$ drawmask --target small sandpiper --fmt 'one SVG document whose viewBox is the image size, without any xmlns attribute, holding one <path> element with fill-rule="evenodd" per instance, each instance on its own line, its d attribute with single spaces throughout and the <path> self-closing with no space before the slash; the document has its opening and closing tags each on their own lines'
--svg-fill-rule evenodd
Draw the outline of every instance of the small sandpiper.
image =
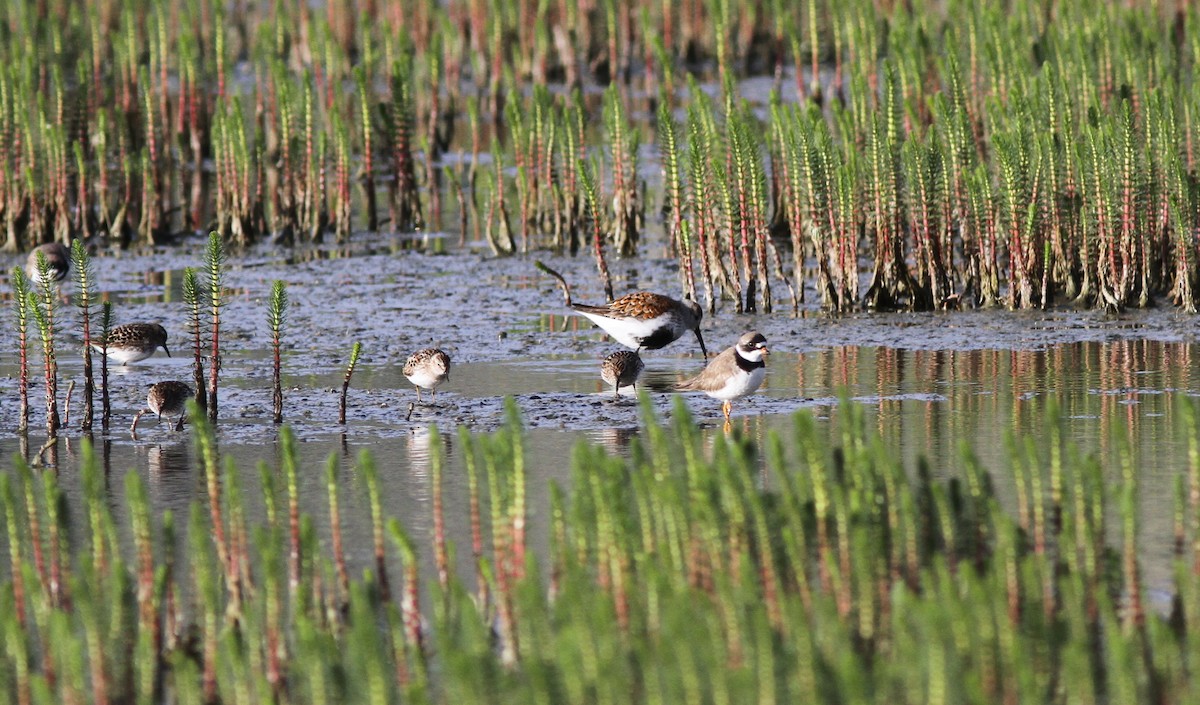
<svg viewBox="0 0 1200 705">
<path fill-rule="evenodd" d="M 682 301 L 660 294 L 644 291 L 628 294 L 604 305 L 595 306 L 573 303 L 568 285 L 562 276 L 542 263 L 537 261 L 538 268 L 556 278 L 563 290 L 567 306 L 584 316 L 603 329 L 619 343 L 634 351 L 660 349 L 675 341 L 688 331 L 693 331 L 699 343 L 702 354 L 707 360 L 707 352 L 700 329 L 703 312 L 699 304 L 691 299 Z"/>
<path fill-rule="evenodd" d="M 645 366 L 636 351 L 621 350 L 612 353 L 605 358 L 601 365 L 601 378 L 607 384 L 614 385 L 614 398 L 619 397 L 619 389 L 623 386 L 632 386 L 636 389 L 636 383 Z"/>
<path fill-rule="evenodd" d="M 678 391 L 701 391 L 714 398 L 723 400 L 722 411 L 728 424 L 733 400 L 746 396 L 757 390 L 765 378 L 765 357 L 768 352 L 765 337 L 754 331 L 743 334 L 736 345 L 725 350 L 713 359 L 699 375 L 676 386 Z"/>
<path fill-rule="evenodd" d="M 58 242 L 53 242 L 40 245 L 30 252 L 26 261 L 25 270 L 32 283 L 36 285 L 41 285 L 41 276 L 38 268 L 37 259 L 38 252 L 42 253 L 48 266 L 50 283 L 58 283 L 63 281 L 69 273 L 71 256 L 69 250 L 62 244 Z"/>
<path fill-rule="evenodd" d="M 155 413 L 161 421 L 165 415 L 169 420 L 173 417 L 178 417 L 174 427 L 176 431 L 182 430 L 187 401 L 193 397 L 193 390 L 191 386 L 181 381 L 162 381 L 151 386 L 147 398 L 147 409 L 138 412 L 131 427 L 131 433 L 136 434 L 137 425 L 141 417 L 147 413 Z"/>
<path fill-rule="evenodd" d="M 160 346 L 165 351 L 168 357 L 172 356 L 167 346 L 167 332 L 162 325 L 154 323 L 130 323 L 115 327 L 109 333 L 107 341 L 107 357 L 126 365 L 131 362 L 137 362 L 151 357 Z M 100 352 L 104 351 L 104 345 L 93 342 L 92 347 Z"/>
<path fill-rule="evenodd" d="M 421 389 L 430 390 L 436 402 L 436 388 L 449 379 L 450 357 L 442 350 L 435 348 L 427 348 L 417 351 L 408 357 L 402 369 L 403 376 L 416 387 L 417 401 L 421 403 Z"/>
</svg>

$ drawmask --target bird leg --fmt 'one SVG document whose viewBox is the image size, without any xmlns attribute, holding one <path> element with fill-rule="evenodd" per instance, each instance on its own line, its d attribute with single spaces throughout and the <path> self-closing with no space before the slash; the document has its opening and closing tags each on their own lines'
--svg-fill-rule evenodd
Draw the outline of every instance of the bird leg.
<svg viewBox="0 0 1200 705">
<path fill-rule="evenodd" d="M 422 402 L 422 400 L 419 386 L 415 386 L 417 397 L 418 404 Z"/>
<path fill-rule="evenodd" d="M 722 405 L 722 409 L 724 416 L 726 422 L 729 423 L 730 419 L 732 404 L 730 400 L 726 400 Z"/>
<path fill-rule="evenodd" d="M 185 417 L 185 414 L 180 414 L 174 429 L 177 433 L 183 430 L 183 426 Z"/>
</svg>

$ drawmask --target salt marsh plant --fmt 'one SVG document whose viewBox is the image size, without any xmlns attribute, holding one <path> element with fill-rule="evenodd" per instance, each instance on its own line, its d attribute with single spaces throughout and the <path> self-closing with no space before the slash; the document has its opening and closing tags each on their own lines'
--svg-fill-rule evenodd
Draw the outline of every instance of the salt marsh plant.
<svg viewBox="0 0 1200 705">
<path fill-rule="evenodd" d="M 524 434 L 511 404 L 506 425 L 491 436 L 460 432 L 458 443 L 468 475 L 474 577 L 459 577 L 437 515 L 455 503 L 440 503 L 443 445 L 433 437 L 434 529 L 426 545 L 384 513 L 386 491 L 367 453 L 353 464 L 367 491 L 373 546 L 369 569 L 353 576 L 342 538 L 341 481 L 336 457 L 326 465 L 330 545 L 319 540 L 316 520 L 298 508 L 296 482 L 303 471 L 290 430 L 281 429 L 279 457 L 261 471 L 262 522 L 252 527 L 243 507 L 251 500 L 235 468 L 219 463 L 212 428 L 201 414 L 192 413 L 209 504 L 193 503 L 181 544 L 172 512 L 155 515 L 140 475 L 127 474 L 120 513 L 113 508 L 96 454 L 83 442 L 80 498 L 66 497 L 52 472 L 36 478 L 18 458 L 0 477 L 8 565 L 0 614 L 6 647 L 0 654 L 0 692 L 11 702 L 261 701 L 318 702 L 704 702 L 708 696 L 729 702 L 1066 702 L 1188 702 L 1195 694 L 1193 617 L 1200 605 L 1196 516 L 1200 477 L 1193 467 L 1176 478 L 1174 572 L 1167 579 L 1170 605 L 1149 609 L 1137 546 L 1139 481 L 1123 429 L 1114 428 L 1112 456 L 1083 456 L 1071 445 L 1052 403 L 1042 447 L 1011 438 L 1007 462 L 990 470 L 1015 492 L 1002 506 L 991 475 L 965 447 L 963 472 L 948 480 L 902 465 L 853 403 L 844 402 L 831 435 L 802 413 L 789 430 L 755 443 L 737 433 L 706 442 L 682 404 L 666 425 L 649 418 L 625 459 L 583 442 L 573 451 L 570 487 L 553 487 L 543 537 L 528 537 Z M 1191 401 L 1179 397 L 1170 415 L 1200 449 L 1200 427 Z M 432 550 L 437 571 L 421 583 L 419 552 Z M 81 540 L 65 541 L 72 514 Z M 549 547 L 535 556 L 530 542 Z"/>
<path fill-rule="evenodd" d="M 28 369 L 29 344 L 28 337 L 30 310 L 30 289 L 29 282 L 22 267 L 14 267 L 11 273 L 11 277 L 16 313 L 15 317 L 19 362 L 19 374 L 18 383 L 19 405 L 17 426 L 19 431 L 26 432 L 28 425 L 29 411 L 28 390 L 29 386 Z"/>
<path fill-rule="evenodd" d="M 273 354 L 273 410 L 275 423 L 282 423 L 283 417 L 283 399 L 281 369 L 281 355 L 282 333 L 289 304 L 286 283 L 280 280 L 276 280 L 273 285 L 268 305 L 267 320 L 271 338 Z"/>
<path fill-rule="evenodd" d="M 696 296 L 696 259 L 713 307 L 763 311 L 790 298 L 794 308 L 810 289 L 828 310 L 982 307 L 1040 308 L 1065 303 L 1115 310 L 1169 300 L 1188 312 L 1197 309 L 1196 116 L 1194 58 L 1200 15 L 1159 4 L 1107 4 L 1062 0 L 1050 11 L 1030 0 L 977 12 L 960 0 L 940 4 L 683 2 L 631 7 L 626 3 L 518 2 L 492 9 L 476 0 L 418 1 L 392 6 L 366 1 L 285 12 L 275 3 L 253 3 L 233 13 L 214 0 L 172 7 L 150 0 L 131 0 L 118 8 L 8 8 L 9 39 L 0 50 L 0 220 L 6 250 L 100 235 L 104 247 L 163 242 L 176 233 L 215 230 L 231 241 L 313 241 L 381 226 L 377 189 L 386 186 L 390 227 L 403 232 L 439 224 L 442 205 L 461 194 L 498 253 L 546 247 L 574 252 L 593 238 L 580 162 L 602 156 L 592 176 L 605 247 L 623 257 L 643 252 L 658 232 L 681 262 L 683 292 Z M 641 139 L 650 134 L 669 164 L 661 184 L 643 184 Z M 661 224 L 643 214 L 658 188 L 671 204 Z M 771 75 L 777 96 L 768 102 L 742 79 Z M 490 179 L 478 178 L 481 149 L 496 138 Z M 470 152 L 469 179 L 445 179 L 446 171 Z"/>
<path fill-rule="evenodd" d="M 112 329 L 113 315 L 113 305 L 111 301 L 104 301 L 102 304 L 100 320 L 101 397 L 102 407 L 102 428 L 107 431 L 111 415 L 111 400 L 109 386 L 108 363 L 108 340 Z"/>
<path fill-rule="evenodd" d="M 206 408 L 210 420 L 216 421 L 218 413 L 218 382 L 221 363 L 220 342 L 220 317 L 221 309 L 224 305 L 224 286 L 226 251 L 221 235 L 214 231 L 209 236 L 205 265 L 207 304 L 211 325 L 211 351 L 209 359 L 209 375 Z"/>
<path fill-rule="evenodd" d="M 344 375 L 340 398 L 339 409 L 339 424 L 346 424 L 346 419 L 347 397 L 351 379 L 360 358 L 363 345 L 359 342 L 355 342 L 352 348 L 347 367 Z"/>
<path fill-rule="evenodd" d="M 205 381 L 203 357 L 204 349 L 201 338 L 202 328 L 202 310 L 204 295 L 199 279 L 197 269 L 188 266 L 184 271 L 182 290 L 183 299 L 188 311 L 188 331 L 192 340 L 193 358 L 193 381 L 196 402 L 202 410 L 206 410 L 207 404 L 207 393 Z"/>
<path fill-rule="evenodd" d="M 48 436 L 54 437 L 61 426 L 57 400 L 58 386 L 58 372 L 55 340 L 57 333 L 56 315 L 58 303 L 57 286 L 51 274 L 49 263 L 42 252 L 38 251 L 35 256 L 39 282 L 38 291 L 31 291 L 26 294 L 26 308 L 31 312 L 38 331 L 43 358 L 44 388 L 46 399 L 46 427 Z"/>
<path fill-rule="evenodd" d="M 71 259 L 71 267 L 75 275 L 76 291 L 75 304 L 80 310 L 84 387 L 84 411 L 80 427 L 83 432 L 91 431 L 94 420 L 94 378 L 92 356 L 92 312 L 91 308 L 94 295 L 94 278 L 90 257 L 81 239 L 72 242 Z"/>
</svg>

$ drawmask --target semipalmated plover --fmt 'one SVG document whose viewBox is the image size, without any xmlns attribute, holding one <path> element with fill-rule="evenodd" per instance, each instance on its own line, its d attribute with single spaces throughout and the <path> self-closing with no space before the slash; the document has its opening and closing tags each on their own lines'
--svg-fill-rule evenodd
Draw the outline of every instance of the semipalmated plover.
<svg viewBox="0 0 1200 705">
<path fill-rule="evenodd" d="M 759 388 L 765 377 L 765 357 L 768 352 L 765 337 L 754 331 L 743 334 L 735 346 L 728 348 L 715 357 L 699 375 L 677 385 L 678 391 L 701 391 L 714 398 L 723 400 L 722 411 L 728 423 L 730 416 L 732 400 L 747 396 Z"/>
</svg>

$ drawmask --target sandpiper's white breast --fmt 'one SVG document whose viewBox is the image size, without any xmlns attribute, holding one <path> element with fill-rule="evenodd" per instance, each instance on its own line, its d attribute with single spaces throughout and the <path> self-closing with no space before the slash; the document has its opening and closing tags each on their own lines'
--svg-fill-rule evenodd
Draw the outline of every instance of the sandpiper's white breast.
<svg viewBox="0 0 1200 705">
<path fill-rule="evenodd" d="M 138 362 L 152 357 L 158 347 L 142 348 L 144 347 L 120 347 L 110 346 L 106 352 L 109 358 L 124 365 L 133 362 Z M 98 352 L 103 352 L 103 346 L 93 343 L 91 347 Z"/>
<path fill-rule="evenodd" d="M 423 366 L 410 375 L 406 375 L 406 378 L 413 384 L 427 390 L 432 390 L 445 381 L 446 375 L 441 375 L 425 366 Z"/>
</svg>

